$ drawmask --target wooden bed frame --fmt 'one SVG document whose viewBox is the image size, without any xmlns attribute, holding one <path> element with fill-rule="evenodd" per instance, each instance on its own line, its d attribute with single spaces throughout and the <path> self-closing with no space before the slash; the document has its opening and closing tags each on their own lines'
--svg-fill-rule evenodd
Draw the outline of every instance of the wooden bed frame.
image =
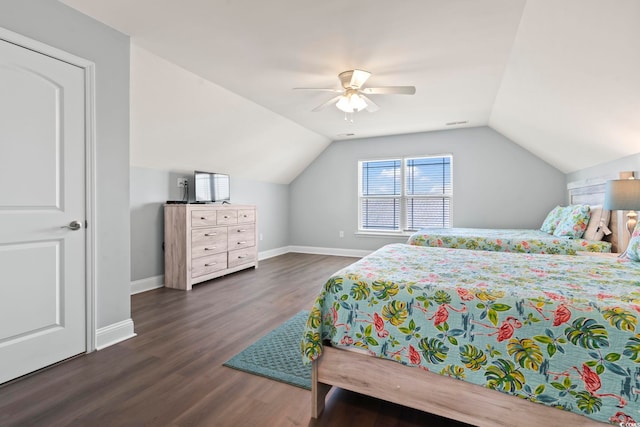
<svg viewBox="0 0 640 427">
<path fill-rule="evenodd" d="M 312 418 L 318 418 L 323 411 L 327 394 L 333 385 L 338 387 L 430 413 L 478 426 L 532 427 L 551 426 L 600 426 L 607 425 L 578 414 L 529 401 L 478 385 L 465 382 L 392 361 L 331 347 L 325 345 L 321 357 L 312 364 Z M 569 203 L 602 204 L 604 200 L 605 179 L 594 182 L 573 183 L 568 185 Z M 612 212 L 609 228 L 613 232 L 606 240 L 612 242 L 614 252 L 619 252 L 624 234 L 619 226 L 619 216 Z"/>
<path fill-rule="evenodd" d="M 580 426 L 599 427 L 606 425 L 574 413 L 531 402 L 514 396 L 480 386 L 401 364 L 397 362 L 325 346 L 322 355 L 312 366 L 312 418 L 318 418 L 323 410 L 327 393 L 334 386 L 481 427 L 493 427 L 497 426 L 512 427 Z"/>
</svg>

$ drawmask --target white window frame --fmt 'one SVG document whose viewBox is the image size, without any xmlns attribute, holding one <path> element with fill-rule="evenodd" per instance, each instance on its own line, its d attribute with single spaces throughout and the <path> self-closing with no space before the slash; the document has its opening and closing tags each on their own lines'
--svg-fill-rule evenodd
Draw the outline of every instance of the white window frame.
<svg viewBox="0 0 640 427">
<path fill-rule="evenodd" d="M 452 225 L 453 207 L 453 197 L 454 193 L 453 184 L 453 156 L 450 152 L 445 154 L 434 154 L 418 156 L 404 156 L 359 160 L 357 164 L 358 184 L 357 194 L 358 214 L 358 232 L 355 234 L 372 235 L 409 235 L 418 229 L 408 229 L 408 221 L 407 202 L 409 199 L 422 200 L 448 198 L 449 204 L 448 224 Z M 416 159 L 437 158 L 443 157 L 448 157 L 450 162 L 451 186 L 451 192 L 443 195 L 407 195 L 406 188 L 406 177 L 407 161 Z M 381 161 L 400 161 L 400 195 L 363 196 L 362 191 L 363 178 L 362 173 L 362 163 L 375 162 Z M 362 202 L 366 199 L 399 199 L 400 210 L 399 217 L 399 229 L 391 230 L 386 230 L 367 228 L 362 227 L 363 216 L 362 207 Z"/>
</svg>

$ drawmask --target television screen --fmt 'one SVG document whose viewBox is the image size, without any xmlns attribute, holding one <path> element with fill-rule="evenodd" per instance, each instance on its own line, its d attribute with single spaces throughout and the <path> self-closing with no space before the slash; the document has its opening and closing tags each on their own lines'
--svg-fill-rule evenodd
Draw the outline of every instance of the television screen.
<svg viewBox="0 0 640 427">
<path fill-rule="evenodd" d="M 195 202 L 207 202 L 230 201 L 230 180 L 228 175 L 224 174 L 199 171 L 194 171 L 195 191 Z"/>
</svg>

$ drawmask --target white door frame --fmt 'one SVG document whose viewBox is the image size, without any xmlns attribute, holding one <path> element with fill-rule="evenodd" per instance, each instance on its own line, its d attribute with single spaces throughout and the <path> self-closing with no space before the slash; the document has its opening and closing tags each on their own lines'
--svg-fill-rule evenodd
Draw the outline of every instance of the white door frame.
<svg viewBox="0 0 640 427">
<path fill-rule="evenodd" d="M 95 193 L 96 179 L 95 172 L 96 168 L 95 145 L 95 64 L 85 59 L 0 27 L 0 39 L 59 60 L 63 61 L 83 69 L 85 78 L 85 177 L 85 217 L 87 222 L 85 247 L 86 279 L 85 277 L 86 301 L 86 353 L 93 352 L 96 348 L 97 323 L 96 316 L 96 244 L 96 206 Z"/>
</svg>

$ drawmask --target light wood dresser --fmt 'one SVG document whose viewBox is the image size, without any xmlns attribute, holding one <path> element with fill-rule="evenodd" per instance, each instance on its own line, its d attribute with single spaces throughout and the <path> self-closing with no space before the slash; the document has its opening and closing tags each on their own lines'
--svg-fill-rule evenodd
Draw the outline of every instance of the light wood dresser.
<svg viewBox="0 0 640 427">
<path fill-rule="evenodd" d="M 164 209 L 165 220 L 164 227 L 165 274 L 164 280 L 167 287 L 191 291 L 192 285 L 244 269 L 257 266 L 256 225 L 257 210 L 255 206 L 247 205 L 169 204 L 165 204 Z"/>
</svg>

